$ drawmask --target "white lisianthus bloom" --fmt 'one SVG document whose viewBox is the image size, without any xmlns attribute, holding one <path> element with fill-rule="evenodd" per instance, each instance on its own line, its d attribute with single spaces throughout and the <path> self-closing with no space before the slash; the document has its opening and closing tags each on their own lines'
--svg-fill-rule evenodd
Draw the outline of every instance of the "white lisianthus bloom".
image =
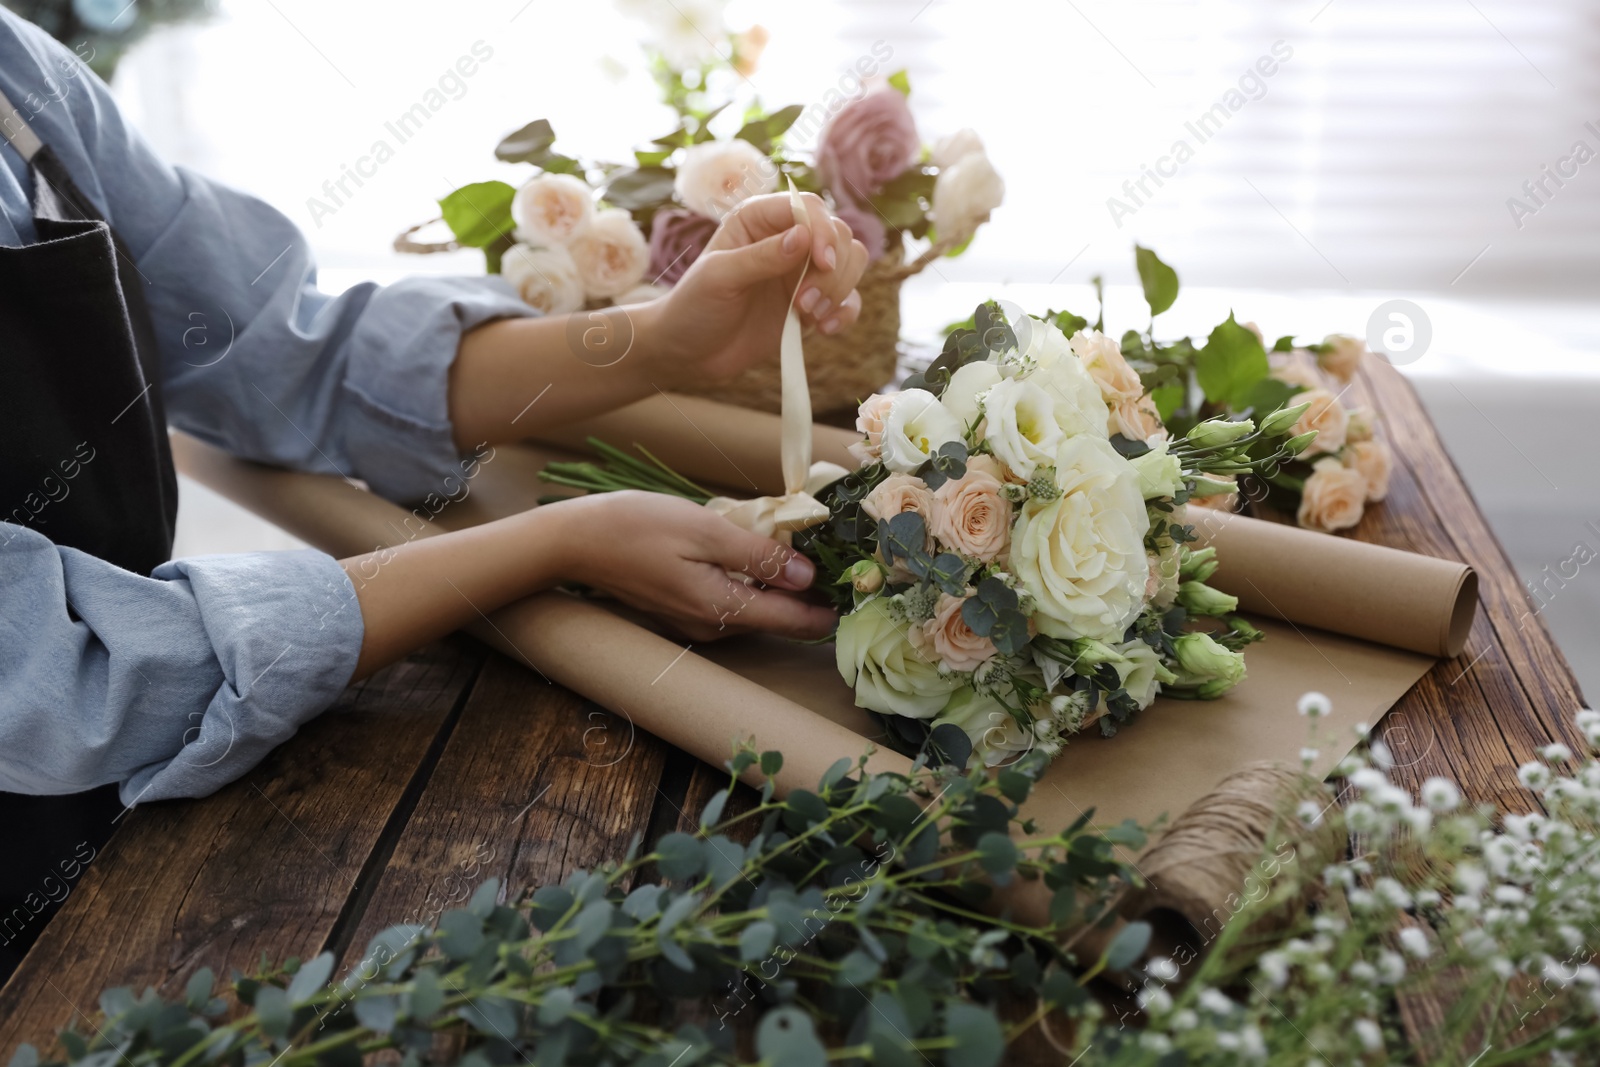
<svg viewBox="0 0 1600 1067">
<path fill-rule="evenodd" d="M 997 365 L 982 360 L 963 365 L 955 371 L 940 398 L 941 402 L 960 422 L 964 430 L 976 426 L 982 415 L 981 402 L 985 393 L 1004 378 Z"/>
<path fill-rule="evenodd" d="M 935 181 L 931 216 L 941 240 L 951 238 L 959 241 L 975 231 L 1003 201 L 1005 189 L 1004 182 L 986 155 L 981 151 L 968 154 L 941 170 Z"/>
<path fill-rule="evenodd" d="M 648 244 L 641 230 L 626 210 L 611 208 L 598 213 L 590 224 L 576 236 L 568 247 L 583 283 L 586 296 L 593 298 L 612 298 L 629 291 L 639 284 L 649 265 Z"/>
<path fill-rule="evenodd" d="M 517 240 L 533 246 L 565 245 L 589 225 L 594 216 L 593 195 L 588 185 L 574 175 L 541 173 L 517 190 L 512 200 L 511 211 Z"/>
<path fill-rule="evenodd" d="M 1098 383 L 1074 351 L 1064 333 L 1052 323 L 1030 317 L 1016 327 L 1022 348 L 1021 355 L 1030 368 L 1024 377 L 1049 392 L 1056 409 L 1056 421 L 1068 437 L 1087 432 L 1107 439 L 1110 413 Z"/>
<path fill-rule="evenodd" d="M 1162 684 L 1169 684 L 1176 681 L 1176 675 L 1162 663 L 1159 654 L 1145 641 L 1137 639 L 1112 647 L 1123 656 L 1124 661 L 1114 664 L 1123 687 L 1141 710 L 1147 708 L 1159 693 Z"/>
<path fill-rule="evenodd" d="M 1130 461 L 1138 473 L 1141 493 L 1146 500 L 1156 499 L 1173 496 L 1184 484 L 1181 461 L 1168 453 L 1168 442 L 1162 441 L 1140 456 L 1134 458 Z"/>
<path fill-rule="evenodd" d="M 857 706 L 878 712 L 925 720 L 938 715 L 960 683 L 957 675 L 941 675 L 935 662 L 918 651 L 907 638 L 907 624 L 896 618 L 883 599 L 874 599 L 841 619 L 836 636 L 836 664 L 843 679 L 855 689 Z"/>
<path fill-rule="evenodd" d="M 1023 506 L 1012 535 L 1011 566 L 1027 592 L 1035 599 L 1035 622 L 1042 633 L 1061 638 L 1119 639 L 1142 609 L 1150 570 L 1143 542 L 1150 525 L 1136 470 L 1101 437 L 1082 435 L 1065 440 L 1055 458 L 1056 483 L 1062 495 L 1053 501 L 1032 500 Z"/>
<path fill-rule="evenodd" d="M 584 287 L 576 264 L 567 249 L 558 245 L 546 248 L 536 248 L 523 244 L 515 244 L 503 254 L 500 274 L 513 287 L 524 302 L 546 314 L 561 314 L 580 310 L 584 304 Z"/>
<path fill-rule="evenodd" d="M 884 418 L 880 446 L 881 459 L 888 470 L 899 473 L 913 473 L 944 443 L 963 440 L 962 427 L 956 416 L 944 407 L 937 396 L 926 390 L 909 389 L 895 395 Z"/>
<path fill-rule="evenodd" d="M 1025 480 L 1031 478 L 1038 467 L 1051 463 L 1065 436 L 1056 416 L 1057 406 L 1052 397 L 1044 388 L 1028 379 L 1014 378 L 999 381 L 988 389 L 984 402 L 985 427 L 984 438 L 996 456 L 1018 477 Z"/>
<path fill-rule="evenodd" d="M 718 221 L 745 199 L 774 191 L 778 185 L 778 170 L 772 160 L 753 145 L 741 138 L 722 141 L 707 141 L 687 148 L 674 180 L 674 190 L 679 200 L 692 211 Z"/>
<path fill-rule="evenodd" d="M 976 131 L 970 128 L 962 128 L 939 139 L 931 150 L 930 161 L 935 167 L 948 168 L 971 154 L 981 154 L 985 152 L 984 144 Z"/>
</svg>

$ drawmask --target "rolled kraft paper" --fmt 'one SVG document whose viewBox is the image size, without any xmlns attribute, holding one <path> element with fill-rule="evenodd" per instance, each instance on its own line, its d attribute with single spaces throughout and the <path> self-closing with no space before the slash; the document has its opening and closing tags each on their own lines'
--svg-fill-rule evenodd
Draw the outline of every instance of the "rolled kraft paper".
<svg viewBox="0 0 1600 1067">
<path fill-rule="evenodd" d="M 1477 579 L 1472 569 L 1465 564 L 1228 513 L 1190 509 L 1189 516 L 1201 544 L 1217 547 L 1218 568 L 1208 584 L 1238 598 L 1243 610 L 1436 657 L 1453 658 L 1464 648 L 1476 609 Z"/>
<path fill-rule="evenodd" d="M 728 489 L 733 496 L 781 495 L 785 490 L 780 453 L 781 417 L 704 399 L 662 393 L 654 397 L 604 415 L 556 429 L 531 429 L 531 440 L 586 452 L 585 439 L 591 435 L 621 449 L 640 444 L 676 471 L 699 483 Z M 833 462 L 851 470 L 858 464 L 847 447 L 862 438 L 859 433 L 814 423 L 812 460 Z"/>
</svg>

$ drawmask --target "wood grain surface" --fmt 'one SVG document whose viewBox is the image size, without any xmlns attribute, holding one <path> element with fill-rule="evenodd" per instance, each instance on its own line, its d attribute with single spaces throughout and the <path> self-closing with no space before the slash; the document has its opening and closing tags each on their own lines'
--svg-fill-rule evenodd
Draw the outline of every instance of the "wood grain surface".
<svg viewBox="0 0 1600 1067">
<path fill-rule="evenodd" d="M 727 780 L 723 769 L 706 766 L 493 652 L 458 637 L 417 654 L 349 691 L 338 705 L 237 783 L 202 801 L 145 805 L 131 812 L 0 996 L 0 1057 L 24 1040 L 44 1044 L 75 1014 L 94 1011 L 99 991 L 112 985 L 155 986 L 172 995 L 197 967 L 252 969 L 264 950 L 276 957 L 338 951 L 342 970 L 357 963 L 373 933 L 398 922 L 431 922 L 488 876 L 498 877 L 505 900 L 622 853 L 636 834 L 651 842 L 671 830 L 694 831 L 701 807 Z M 1577 684 L 1407 382 L 1388 365 L 1371 359 L 1343 400 L 1372 407 L 1397 459 L 1390 493 L 1348 536 L 1470 563 L 1479 572 L 1481 605 L 1464 655 L 1438 664 L 1391 711 L 1380 728 L 1396 759 L 1395 781 L 1413 790 L 1433 774 L 1456 780 L 1466 798 L 1520 811 L 1532 807 L 1514 772 L 1541 745 L 1558 739 L 1581 748 L 1570 717 L 1582 704 Z M 1408 1026 L 1418 1032 L 1439 1016 L 1443 998 L 1416 997 L 1401 1006 Z M 741 788 L 730 814 L 753 797 Z"/>
</svg>

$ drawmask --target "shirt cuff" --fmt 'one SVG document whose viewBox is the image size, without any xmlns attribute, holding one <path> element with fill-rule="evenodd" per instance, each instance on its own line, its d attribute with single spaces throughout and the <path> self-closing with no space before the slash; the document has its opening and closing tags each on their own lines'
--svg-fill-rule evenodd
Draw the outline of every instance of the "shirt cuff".
<svg viewBox="0 0 1600 1067">
<path fill-rule="evenodd" d="M 499 276 L 471 277 L 411 277 L 376 290 L 348 344 L 349 359 L 343 387 L 349 402 L 343 427 L 344 447 L 355 469 L 380 496 L 399 502 L 417 501 L 431 494 L 450 495 L 458 490 L 463 469 L 448 414 L 448 373 L 464 333 L 492 319 L 537 315 Z"/>
<path fill-rule="evenodd" d="M 197 724 L 190 723 L 181 747 L 170 760 L 139 768 L 120 786 L 123 802 L 129 805 L 154 800 L 207 795 L 245 773 L 310 720 L 336 702 L 350 681 L 363 644 L 364 626 L 355 590 L 343 568 L 326 553 L 306 551 L 196 557 L 164 563 L 151 574 L 154 579 L 185 583 L 191 590 L 223 679 Z"/>
</svg>

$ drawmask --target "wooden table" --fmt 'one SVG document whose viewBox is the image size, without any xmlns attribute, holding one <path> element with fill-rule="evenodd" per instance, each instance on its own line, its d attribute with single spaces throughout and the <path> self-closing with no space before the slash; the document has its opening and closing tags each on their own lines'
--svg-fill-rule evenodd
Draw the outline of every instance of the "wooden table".
<svg viewBox="0 0 1600 1067">
<path fill-rule="evenodd" d="M 683 827 L 725 778 L 717 771 L 460 636 L 423 650 L 361 684 L 246 777 L 203 801 L 144 805 L 130 813 L 0 995 L 0 1057 L 25 1040 L 44 1045 L 73 1015 L 93 1012 L 101 989 L 121 985 L 179 993 L 191 972 L 206 965 L 220 976 L 256 965 L 262 955 L 308 958 L 326 949 L 353 960 L 378 930 L 399 922 L 431 922 L 492 876 L 513 895 L 622 853 L 636 834 L 649 839 Z M 1413 789 L 1432 774 L 1454 779 L 1468 798 L 1524 812 L 1532 807 L 1514 772 L 1538 747 L 1558 738 L 1582 750 L 1570 716 L 1582 704 L 1574 680 L 1408 385 L 1391 367 L 1370 360 L 1350 400 L 1374 407 L 1399 460 L 1387 504 L 1369 510 L 1355 537 L 1471 563 L 1480 575 L 1481 607 L 1467 649 L 1459 659 L 1440 662 L 1389 714 L 1382 729 L 1398 763 L 1396 781 Z M 1412 1000 L 1405 1006 L 1412 1023 L 1424 1022 L 1438 1006 Z"/>
</svg>

